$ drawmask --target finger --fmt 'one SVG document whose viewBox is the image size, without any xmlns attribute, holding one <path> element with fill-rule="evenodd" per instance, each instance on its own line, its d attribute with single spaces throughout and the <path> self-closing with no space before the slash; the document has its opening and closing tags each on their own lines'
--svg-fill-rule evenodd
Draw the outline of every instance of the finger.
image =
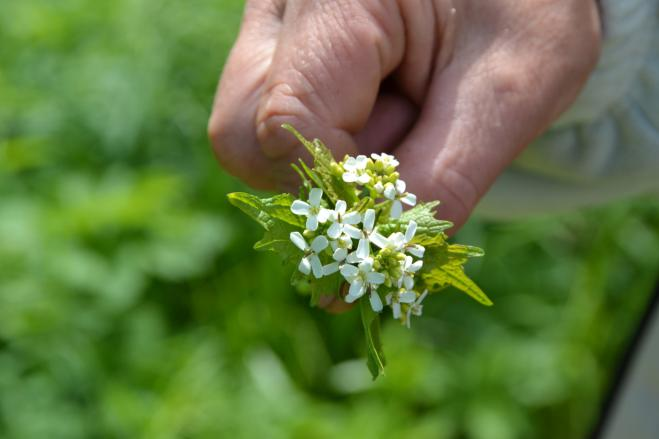
<svg viewBox="0 0 659 439">
<path fill-rule="evenodd" d="M 273 159 L 294 158 L 300 155 L 300 150 L 294 138 L 279 128 L 284 123 L 290 123 L 308 137 L 320 138 L 333 149 L 337 158 L 357 152 L 353 135 L 365 126 L 377 97 L 380 81 L 393 70 L 401 59 L 403 46 L 401 39 L 404 34 L 395 1 L 338 2 L 334 0 L 313 1 L 293 0 L 287 4 L 283 27 L 257 112 L 256 123 L 257 138 L 265 155 Z"/>
<path fill-rule="evenodd" d="M 401 163 L 401 174 L 422 199 L 440 199 L 440 216 L 453 221 L 458 227 L 464 222 L 479 200 L 507 165 L 572 102 L 596 62 L 598 52 L 590 49 L 591 44 L 576 40 L 568 31 L 576 26 L 563 26 L 566 32 L 548 42 L 546 36 L 521 32 L 522 38 L 501 41 L 497 44 L 457 46 L 452 60 L 444 70 L 436 72 L 429 90 L 429 95 L 417 123 L 396 152 Z M 598 35 L 596 20 L 592 21 L 593 35 Z M 577 24 L 580 29 L 589 22 Z"/>
<path fill-rule="evenodd" d="M 269 1 L 251 1 L 247 2 L 239 35 L 227 61 L 218 87 L 208 128 L 210 139 L 219 162 L 230 173 L 257 188 L 272 188 L 275 178 L 270 161 L 259 148 L 254 129 L 254 123 L 256 112 L 267 74 L 271 64 L 281 26 L 281 20 L 284 10 L 284 0 L 273 0 Z"/>
<path fill-rule="evenodd" d="M 417 117 L 418 109 L 408 98 L 399 93 L 391 92 L 380 92 L 366 124 L 354 137 L 360 153 L 367 154 L 385 151 L 390 151 L 399 144 L 411 127 Z"/>
<path fill-rule="evenodd" d="M 319 307 L 332 314 L 339 314 L 351 310 L 354 306 L 354 304 L 349 304 L 333 295 L 324 295 L 319 298 Z"/>
</svg>

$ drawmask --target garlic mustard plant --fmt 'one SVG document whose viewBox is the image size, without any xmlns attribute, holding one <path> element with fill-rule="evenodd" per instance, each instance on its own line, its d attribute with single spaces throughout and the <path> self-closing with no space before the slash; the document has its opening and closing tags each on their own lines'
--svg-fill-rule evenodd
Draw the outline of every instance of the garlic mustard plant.
<svg viewBox="0 0 659 439">
<path fill-rule="evenodd" d="M 307 148 L 313 159 L 312 168 L 302 161 L 292 165 L 302 181 L 298 196 L 283 193 L 270 198 L 261 198 L 245 193 L 229 194 L 229 201 L 261 224 L 265 230 L 264 238 L 255 244 L 255 249 L 278 252 L 294 269 L 293 284 L 310 286 L 311 305 L 317 305 L 320 295 L 335 295 L 341 300 L 359 305 L 368 349 L 368 366 L 375 378 L 384 371 L 384 357 L 379 335 L 380 318 L 386 308 L 390 308 L 393 319 L 410 328 L 412 317 L 421 317 L 425 298 L 451 286 L 465 293 L 486 306 L 492 302 L 464 272 L 463 265 L 469 258 L 483 255 L 483 251 L 475 247 L 449 243 L 445 231 L 453 224 L 434 218 L 438 202 L 417 203 L 417 197 L 409 191 L 397 171 L 399 163 L 394 156 L 386 153 L 345 157 L 338 162 L 320 140 L 309 141 L 290 126 L 284 125 Z"/>
</svg>

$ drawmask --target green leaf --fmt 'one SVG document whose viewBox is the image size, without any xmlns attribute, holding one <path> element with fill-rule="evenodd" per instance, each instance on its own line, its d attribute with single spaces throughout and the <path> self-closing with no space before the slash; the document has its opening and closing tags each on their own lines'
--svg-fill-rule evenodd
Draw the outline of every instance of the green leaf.
<svg viewBox="0 0 659 439">
<path fill-rule="evenodd" d="M 239 208 L 267 229 L 269 228 L 269 222 L 273 219 L 277 219 L 299 228 L 304 228 L 304 219 L 300 216 L 296 215 L 291 212 L 290 207 L 295 199 L 293 195 L 285 193 L 274 196 L 270 198 L 260 198 L 250 194 L 241 192 L 227 194 L 227 196 L 231 204 Z"/>
<path fill-rule="evenodd" d="M 249 193 L 237 192 L 228 194 L 227 197 L 230 203 L 241 210 L 264 227 L 264 228 L 268 229 L 268 224 L 271 218 L 264 210 L 263 204 L 260 198 Z"/>
<path fill-rule="evenodd" d="M 367 364 L 368 368 L 371 373 L 374 381 L 380 375 L 385 375 L 384 368 L 386 363 L 380 337 L 380 316 L 371 309 L 369 301 L 362 299 L 360 302 L 361 314 L 367 346 Z"/>
<path fill-rule="evenodd" d="M 493 303 L 487 296 L 465 273 L 463 267 L 459 264 L 449 263 L 432 269 L 428 272 L 423 272 L 422 277 L 429 291 L 437 291 L 448 286 L 452 286 L 468 295 L 480 303 L 490 307 Z"/>
<path fill-rule="evenodd" d="M 438 200 L 433 202 L 419 203 L 413 208 L 404 212 L 398 220 L 391 220 L 387 223 L 380 226 L 379 227 L 381 233 L 388 234 L 399 231 L 404 232 L 409 222 L 413 220 L 417 223 L 417 230 L 414 242 L 423 245 L 429 245 L 439 237 L 445 237 L 443 232 L 453 226 L 452 222 L 435 219 L 436 208 L 439 204 Z"/>
<path fill-rule="evenodd" d="M 282 127 L 292 133 L 302 144 L 308 151 L 312 157 L 314 162 L 313 170 L 308 170 L 301 160 L 300 164 L 304 170 L 315 183 L 319 186 L 334 203 L 341 198 L 351 206 L 359 200 L 353 186 L 343 181 L 341 177 L 341 171 L 340 167 L 333 156 L 331 150 L 324 145 L 320 139 L 308 140 L 292 126 L 285 123 Z"/>
<path fill-rule="evenodd" d="M 300 251 L 290 242 L 290 233 L 304 228 L 304 222 L 302 217 L 293 214 L 290 210 L 290 206 L 295 198 L 289 194 L 282 194 L 269 198 L 262 199 L 253 195 L 245 193 L 232 193 L 228 195 L 229 201 L 258 222 L 266 230 L 262 239 L 253 246 L 256 251 L 272 251 L 278 253 L 286 263 L 300 256 Z"/>
</svg>

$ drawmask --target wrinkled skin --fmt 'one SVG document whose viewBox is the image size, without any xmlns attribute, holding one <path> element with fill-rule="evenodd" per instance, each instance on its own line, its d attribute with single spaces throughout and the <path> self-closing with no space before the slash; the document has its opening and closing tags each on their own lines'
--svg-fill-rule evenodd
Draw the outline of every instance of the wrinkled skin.
<svg viewBox="0 0 659 439">
<path fill-rule="evenodd" d="M 286 189 L 297 183 L 289 164 L 304 153 L 291 134 L 280 128 L 281 123 L 291 123 L 307 137 L 318 137 L 334 150 L 336 157 L 389 150 L 400 160 L 400 175 L 421 200 L 441 199 L 441 217 L 461 226 L 500 172 L 536 137 L 573 102 L 597 62 L 601 38 L 599 11 L 595 0 L 287 0 L 248 0 L 240 33 L 220 80 L 208 131 L 219 162 L 230 173 L 259 189 Z"/>
</svg>

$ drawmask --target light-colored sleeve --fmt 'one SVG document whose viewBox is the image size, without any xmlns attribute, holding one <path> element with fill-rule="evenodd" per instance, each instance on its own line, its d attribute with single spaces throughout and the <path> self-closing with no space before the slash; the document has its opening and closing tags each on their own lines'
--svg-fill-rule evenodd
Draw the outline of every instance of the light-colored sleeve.
<svg viewBox="0 0 659 439">
<path fill-rule="evenodd" d="M 642 193 L 656 193 L 659 197 L 659 0 L 602 0 L 604 39 L 601 57 L 595 70 L 575 103 L 545 134 L 531 145 L 498 179 L 479 205 L 476 211 L 483 215 L 498 218 L 512 218 L 561 211 L 598 204 Z"/>
</svg>

